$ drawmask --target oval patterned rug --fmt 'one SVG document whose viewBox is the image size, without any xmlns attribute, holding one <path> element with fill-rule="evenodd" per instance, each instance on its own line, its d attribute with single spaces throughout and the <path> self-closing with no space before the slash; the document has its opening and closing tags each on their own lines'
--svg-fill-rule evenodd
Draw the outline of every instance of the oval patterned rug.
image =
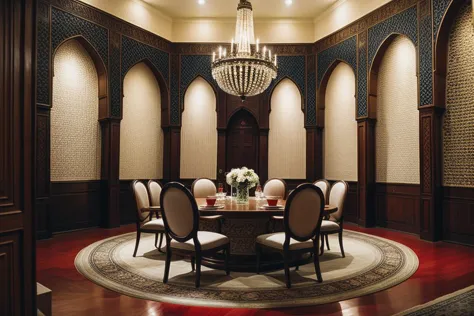
<svg viewBox="0 0 474 316">
<path fill-rule="evenodd" d="M 299 272 L 291 268 L 292 289 L 285 288 L 283 270 L 258 275 L 250 273 L 233 272 L 227 277 L 223 271 L 202 268 L 201 286 L 198 290 L 194 286 L 194 276 L 189 261 L 177 258 L 171 263 L 170 275 L 168 284 L 162 284 L 165 261 L 165 255 L 159 253 L 154 246 L 154 235 L 142 234 L 140 245 L 136 258 L 132 257 L 136 233 L 129 233 L 99 241 L 81 250 L 75 260 L 76 269 L 91 281 L 111 290 L 134 297 L 150 300 L 179 304 L 203 306 L 253 308 L 270 308 L 315 305 L 341 301 L 387 289 L 408 279 L 418 269 L 418 258 L 411 249 L 394 241 L 365 234 L 346 230 L 344 236 L 345 258 L 341 258 L 336 235 L 329 235 L 331 250 L 324 253 L 320 258 L 323 282 L 317 284 L 313 263 L 300 267 Z"/>
</svg>

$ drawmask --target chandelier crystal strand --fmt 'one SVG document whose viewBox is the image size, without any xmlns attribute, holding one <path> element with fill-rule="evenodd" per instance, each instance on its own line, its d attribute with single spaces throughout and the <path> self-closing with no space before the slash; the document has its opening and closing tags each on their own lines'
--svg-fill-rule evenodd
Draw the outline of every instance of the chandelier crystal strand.
<svg viewBox="0 0 474 316">
<path fill-rule="evenodd" d="M 272 80 L 276 78 L 278 69 L 277 65 L 276 54 L 273 60 L 270 52 L 266 55 L 266 46 L 262 55 L 260 52 L 259 41 L 255 42 L 253 12 L 251 3 L 246 0 L 240 0 L 237 10 L 237 17 L 235 35 L 235 39 L 232 39 L 229 54 L 226 49 L 219 47 L 218 53 L 214 52 L 212 60 L 212 75 L 221 89 L 230 95 L 240 96 L 243 102 L 246 97 L 257 95 L 265 91 L 271 83 Z"/>
</svg>

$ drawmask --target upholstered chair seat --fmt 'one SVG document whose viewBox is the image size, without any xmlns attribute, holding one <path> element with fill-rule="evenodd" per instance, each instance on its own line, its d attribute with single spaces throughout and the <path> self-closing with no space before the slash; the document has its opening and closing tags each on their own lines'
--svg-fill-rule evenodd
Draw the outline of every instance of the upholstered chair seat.
<svg viewBox="0 0 474 316">
<path fill-rule="evenodd" d="M 257 236 L 257 242 L 268 247 L 274 248 L 276 249 L 283 250 L 285 241 L 285 235 L 284 231 L 279 233 L 273 233 Z M 313 247 L 313 240 L 311 239 L 301 242 L 291 238 L 289 244 L 289 250 L 295 250 L 309 248 Z"/>
<path fill-rule="evenodd" d="M 155 245 L 161 253 L 161 246 L 165 229 L 163 221 L 153 209 L 150 205 L 150 200 L 149 193 L 146 186 L 142 182 L 134 180 L 131 185 L 132 191 L 136 202 L 137 210 L 137 217 L 136 222 L 137 232 L 136 243 L 133 255 L 135 257 L 138 249 L 141 235 L 141 233 L 150 233 L 155 234 Z M 158 235 L 160 235 L 160 245 L 157 246 L 158 239 Z M 154 214 L 156 215 L 156 219 L 152 219 Z"/>
<path fill-rule="evenodd" d="M 225 256 L 225 268 L 227 276 L 230 273 L 228 263 L 230 252 L 230 243 L 229 238 L 218 233 L 205 231 L 199 231 L 199 210 L 195 199 L 191 192 L 181 184 L 176 182 L 170 182 L 164 186 L 160 198 L 160 202 L 166 233 L 166 259 L 163 283 L 167 284 L 169 275 L 172 254 L 180 255 L 191 258 L 191 265 L 193 272 L 196 267 L 196 273 L 195 286 L 199 288 L 200 282 L 202 257 L 215 255 L 218 252 L 222 251 Z"/>
<path fill-rule="evenodd" d="M 201 245 L 201 250 L 207 250 L 225 245 L 230 242 L 228 237 L 218 233 L 205 231 L 200 231 L 197 233 L 197 237 Z M 171 243 L 171 248 L 193 251 L 195 248 L 194 241 L 191 239 L 183 243 L 172 240 Z"/>
<path fill-rule="evenodd" d="M 323 233 L 338 232 L 340 229 L 340 225 L 337 223 L 333 221 L 329 220 L 323 220 L 322 223 L 321 228 L 321 232 Z"/>
<path fill-rule="evenodd" d="M 323 194 L 320 188 L 308 183 L 300 185 L 292 192 L 291 192 L 285 205 L 284 218 L 284 232 L 264 234 L 257 237 L 256 242 L 257 265 L 256 269 L 258 274 L 260 269 L 260 259 L 263 249 L 274 252 L 280 253 L 283 257 L 284 262 L 285 278 L 287 288 L 291 288 L 291 282 L 289 268 L 289 261 L 292 255 L 308 253 L 315 254 L 313 257 L 316 274 L 318 282 L 322 282 L 322 278 L 318 254 L 320 231 L 324 207 L 325 203 Z"/>
</svg>

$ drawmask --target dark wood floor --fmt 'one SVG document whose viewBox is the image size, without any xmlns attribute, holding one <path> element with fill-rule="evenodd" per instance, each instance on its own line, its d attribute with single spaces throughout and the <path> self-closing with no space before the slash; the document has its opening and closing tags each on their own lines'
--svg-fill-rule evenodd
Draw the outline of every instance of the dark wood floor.
<svg viewBox="0 0 474 316">
<path fill-rule="evenodd" d="M 134 230 L 134 224 L 115 229 L 94 229 L 58 235 L 51 239 L 37 242 L 37 278 L 39 282 L 53 290 L 53 315 L 224 315 L 339 315 L 343 313 L 347 315 L 389 315 L 426 302 L 468 286 L 474 284 L 474 248 L 442 242 L 434 243 L 422 241 L 416 236 L 378 228 L 368 229 L 347 225 L 348 229 L 364 232 L 394 240 L 410 247 L 419 256 L 420 266 L 418 270 L 410 279 L 395 287 L 370 295 L 341 302 L 311 307 L 272 310 L 224 309 L 182 306 L 142 300 L 124 296 L 98 286 L 81 276 L 74 267 L 75 256 L 81 249 L 95 241 Z"/>
</svg>

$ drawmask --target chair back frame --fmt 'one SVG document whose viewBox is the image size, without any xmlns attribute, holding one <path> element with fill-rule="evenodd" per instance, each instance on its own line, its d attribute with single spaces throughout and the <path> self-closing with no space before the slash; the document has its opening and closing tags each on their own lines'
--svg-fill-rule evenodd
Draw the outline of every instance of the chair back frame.
<svg viewBox="0 0 474 316">
<path fill-rule="evenodd" d="M 281 182 L 284 186 L 284 194 L 281 198 L 284 200 L 286 199 L 288 192 L 288 187 L 286 181 L 280 178 L 270 178 L 272 179 L 268 179 L 264 184 L 262 189 L 264 192 L 265 187 L 270 181 L 274 181 L 277 180 Z"/>
<path fill-rule="evenodd" d="M 340 214 L 340 218 L 336 221 L 340 222 L 342 221 L 344 209 L 344 206 L 348 192 L 349 187 L 347 182 L 343 180 L 338 180 L 340 181 L 337 181 L 332 185 L 328 195 L 328 204 L 330 200 L 330 196 L 332 188 L 337 184 L 340 183 L 344 184 L 345 187 L 345 191 L 343 196 L 342 197 L 343 201 L 344 201 L 342 206 L 340 209 L 338 206 L 338 210 L 336 213 Z"/>
<path fill-rule="evenodd" d="M 203 180 L 208 180 L 212 182 L 214 184 L 216 193 L 217 193 L 217 187 L 214 181 L 214 180 L 208 178 L 202 177 L 204 178 L 198 178 L 195 180 L 193 182 L 191 186 L 191 192 L 194 197 L 195 193 L 194 195 L 195 185 L 196 185 L 198 181 Z"/>
<path fill-rule="evenodd" d="M 289 249 L 289 244 L 291 238 L 301 242 L 307 241 L 313 237 L 318 237 L 320 234 L 320 230 L 324 212 L 325 201 L 324 200 L 324 196 L 320 188 L 310 183 L 306 183 L 298 186 L 289 196 L 285 206 L 284 217 L 285 240 L 284 245 L 284 249 Z M 307 189 L 314 190 L 320 197 L 320 211 L 318 220 L 317 224 L 312 232 L 307 236 L 300 237 L 293 232 L 290 227 L 289 220 L 290 211 L 292 202 L 295 197 L 301 192 Z M 315 207 L 319 207 L 316 204 Z"/>
<path fill-rule="evenodd" d="M 325 199 L 326 204 L 328 204 L 329 199 L 329 195 L 331 187 L 331 184 L 325 179 L 320 179 L 314 182 L 313 181 L 313 185 L 317 185 L 315 184 L 319 182 L 324 182 L 326 185 L 326 194 L 324 195 Z M 324 192 L 322 193 L 324 194 Z"/>
<path fill-rule="evenodd" d="M 151 187 L 152 183 L 154 183 L 158 184 L 161 189 L 160 195 L 160 197 L 163 189 L 163 186 L 161 182 L 157 180 L 151 179 L 147 182 L 147 187 L 149 195 L 150 203 L 151 206 L 155 206 L 157 205 L 152 205 L 153 198 L 152 197 L 152 192 Z M 161 201 L 160 202 L 161 204 Z"/>
<path fill-rule="evenodd" d="M 194 197 L 190 191 L 186 187 L 180 183 L 176 182 L 170 182 L 163 187 L 162 192 L 160 198 L 160 202 L 162 210 L 162 216 L 167 234 L 167 247 L 169 244 L 169 237 L 170 237 L 181 243 L 187 242 L 188 240 L 193 239 L 196 251 L 201 251 L 201 246 L 197 237 L 197 235 L 199 228 L 199 210 L 196 202 Z M 186 237 L 181 237 L 174 233 L 170 227 L 168 223 L 164 201 L 167 191 L 172 188 L 175 188 L 184 192 L 186 196 L 189 200 L 191 204 L 193 216 L 193 227 L 190 233 Z"/>
<path fill-rule="evenodd" d="M 150 198 L 149 194 L 148 189 L 142 182 L 138 180 L 134 180 L 133 182 L 132 180 L 131 186 L 132 192 L 135 199 L 135 201 L 137 205 L 137 211 L 136 215 L 137 219 L 137 224 L 139 227 L 141 222 L 142 223 L 146 221 L 148 218 L 150 221 L 152 214 L 152 212 L 148 212 L 150 213 L 146 216 L 144 217 L 141 216 L 142 212 L 142 211 L 138 206 L 138 199 L 137 194 L 135 188 L 137 184 L 142 184 L 145 188 L 147 194 L 148 202 L 149 206 L 150 204 Z"/>
</svg>

